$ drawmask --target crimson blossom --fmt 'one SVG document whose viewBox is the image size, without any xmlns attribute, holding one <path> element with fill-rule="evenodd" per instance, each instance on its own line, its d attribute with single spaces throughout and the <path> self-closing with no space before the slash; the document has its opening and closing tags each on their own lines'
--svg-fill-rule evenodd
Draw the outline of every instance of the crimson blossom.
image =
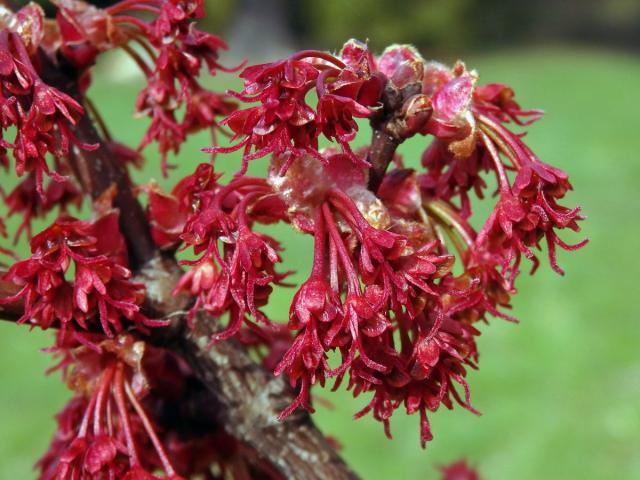
<svg viewBox="0 0 640 480">
<path fill-rule="evenodd" d="M 34 3 L 16 11 L 0 6 L 0 165 L 21 177 L 4 197 L 9 214 L 23 217 L 13 238 L 26 234 L 31 254 L 7 268 L 0 283 L 0 317 L 56 332 L 52 352 L 74 397 L 57 417 L 58 427 L 48 451 L 37 464 L 42 479 L 269 478 L 355 478 L 306 416 L 314 410 L 315 387 L 346 388 L 363 403 L 355 418 L 371 415 L 391 438 L 391 417 L 400 409 L 417 416 L 422 447 L 433 438 L 428 416 L 440 408 L 458 405 L 475 414 L 466 375 L 478 367 L 480 327 L 494 317 L 516 322 L 509 309 L 524 258 L 539 267 L 538 251 L 546 247 L 551 268 L 562 275 L 556 250 L 576 250 L 586 243 L 569 244 L 559 236 L 562 230 L 580 231 L 581 210 L 563 205 L 571 186 L 567 173 L 542 161 L 524 141 L 524 128 L 540 118 L 542 111 L 522 109 L 509 85 L 480 83 L 478 74 L 459 61 L 451 67 L 427 60 L 411 45 L 392 45 L 376 56 L 364 43 L 350 39 L 337 54 L 306 49 L 274 62 L 244 67 L 238 74 L 245 84 L 240 92 L 219 93 L 205 89 L 199 73 L 234 72 L 220 64 L 217 53 L 227 47 L 219 37 L 199 30 L 195 22 L 206 14 L 201 0 L 122 0 L 102 9 L 78 0 L 56 0 L 53 19 Z M 93 68 L 103 53 L 119 49 L 131 58 L 146 81 L 132 108 L 150 121 L 136 150 L 116 142 L 89 96 Z M 127 172 L 144 164 L 142 152 L 150 143 L 158 147 L 161 173 L 168 175 L 168 154 L 177 154 L 190 133 L 207 130 L 214 142 L 168 193 L 154 181 L 137 185 Z M 314 240 L 309 258 L 292 259 L 264 225 L 280 224 Z M 288 318 L 268 316 L 266 307 L 275 289 L 292 288 Z M 477 479 L 477 474 L 462 461 L 441 469 L 445 479 Z M 404 158 L 395 151 L 411 136 L 423 142 L 421 158 Z M 242 156 L 241 170 L 225 180 L 224 155 L 238 150 Z M 292 283 L 291 270 L 306 262 L 311 272 L 301 284 Z M 249 176 L 249 164 L 265 157 L 266 175 Z M 83 215 L 83 203 L 93 211 L 92 217 L 77 218 L 69 213 L 73 206 Z M 355 138 L 373 132 L 370 144 L 356 148 Z M 49 225 L 34 232 L 34 219 L 44 220 Z M 219 131 L 230 138 L 226 144 L 216 142 Z M 494 177 L 497 187 L 491 196 L 486 190 Z M 0 236 L 9 235 L 0 217 Z M 205 153 L 219 153 L 215 165 Z M 310 452 L 304 445 L 319 437 Z"/>
</svg>

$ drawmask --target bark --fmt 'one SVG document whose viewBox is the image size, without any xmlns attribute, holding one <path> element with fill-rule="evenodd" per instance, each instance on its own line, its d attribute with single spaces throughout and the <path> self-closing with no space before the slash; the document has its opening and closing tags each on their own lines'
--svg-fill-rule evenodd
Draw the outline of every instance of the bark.
<svg viewBox="0 0 640 480">
<path fill-rule="evenodd" d="M 268 460 L 285 479 L 329 479 L 338 480 L 358 478 L 337 454 L 326 438 L 314 425 L 308 413 L 300 408 L 281 422 L 277 417 L 293 401 L 296 395 L 282 377 L 274 377 L 272 373 L 254 362 L 234 339 L 209 346 L 211 336 L 220 328 L 205 315 L 201 313 L 195 320 L 195 328 L 186 330 L 184 335 L 178 337 L 177 348 L 207 386 L 220 406 L 218 422 L 225 426 L 228 433 L 251 448 L 264 460 Z"/>
<path fill-rule="evenodd" d="M 115 188 L 114 207 L 118 208 L 120 213 L 120 229 L 127 242 L 130 265 L 135 272 L 157 255 L 157 250 L 152 239 L 144 210 L 132 192 L 129 176 L 126 168 L 99 135 L 90 116 L 86 112 L 75 126 L 71 126 L 71 130 L 80 142 L 91 145 L 98 145 L 98 149 L 92 150 L 73 148 L 68 160 L 73 171 L 84 192 L 95 200 L 111 187 Z M 77 75 L 70 66 L 55 64 L 43 53 L 40 58 L 44 67 L 42 75 L 44 81 L 71 96 L 83 106 L 87 112 L 87 106 L 80 92 L 76 81 Z"/>
<path fill-rule="evenodd" d="M 374 129 L 371 146 L 370 147 L 367 160 L 371 163 L 371 167 L 369 173 L 368 189 L 375 193 L 378 189 L 384 177 L 389 164 L 392 160 L 400 141 L 391 135 L 382 130 Z"/>
<path fill-rule="evenodd" d="M 421 89 L 421 83 L 411 83 L 401 89 L 396 88 L 388 82 L 383 92 L 381 100 L 382 109 L 370 119 L 372 131 L 372 141 L 367 156 L 367 160 L 371 165 L 369 173 L 368 189 L 376 194 L 398 147 L 405 139 L 404 134 L 405 119 L 402 110 L 403 103 L 414 95 L 418 94 Z"/>
</svg>

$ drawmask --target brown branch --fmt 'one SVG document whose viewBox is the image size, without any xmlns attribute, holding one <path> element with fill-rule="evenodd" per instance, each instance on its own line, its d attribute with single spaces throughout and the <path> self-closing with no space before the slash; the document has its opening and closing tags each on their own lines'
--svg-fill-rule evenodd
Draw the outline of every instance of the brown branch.
<svg viewBox="0 0 640 480">
<path fill-rule="evenodd" d="M 373 131 L 371 144 L 367 156 L 367 160 L 371 165 L 369 172 L 368 190 L 376 193 L 384 178 L 387 169 L 392 160 L 398 146 L 408 137 L 415 133 L 412 128 L 408 128 L 405 107 L 409 103 L 411 98 L 419 94 L 421 90 L 421 83 L 410 83 L 400 89 L 388 82 L 383 92 L 381 100 L 382 108 L 371 118 L 370 123 Z M 422 121 L 426 121 L 426 116 L 423 115 Z"/>
<path fill-rule="evenodd" d="M 115 186 L 114 206 L 120 210 L 120 229 L 127 243 L 130 267 L 136 272 L 157 255 L 158 251 L 152 239 L 144 210 L 133 193 L 127 169 L 112 151 L 108 144 L 103 141 L 97 131 L 90 116 L 85 113 L 76 124 L 69 127 L 80 143 L 99 146 L 96 150 L 73 148 L 69 157 L 70 165 L 84 192 L 95 200 L 107 190 Z M 42 65 L 42 78 L 46 83 L 55 87 L 71 96 L 82 105 L 86 112 L 86 103 L 80 92 L 77 82 L 77 74 L 71 66 L 53 63 L 47 55 L 41 53 L 40 58 Z"/>
<path fill-rule="evenodd" d="M 109 188 L 116 186 L 115 196 L 113 200 L 114 206 L 120 210 L 120 229 L 126 241 L 128 249 L 130 264 L 133 270 L 137 271 L 157 255 L 157 250 L 150 233 L 149 227 L 144 210 L 133 194 L 127 172 L 109 146 L 102 142 L 89 116 L 85 114 L 72 129 L 75 135 L 84 142 L 94 144 L 100 144 L 99 148 L 93 151 L 83 150 L 77 150 L 70 157 L 70 163 L 85 192 L 89 193 L 93 199 L 97 198 Z"/>
<path fill-rule="evenodd" d="M 209 347 L 210 337 L 221 327 L 204 314 L 199 314 L 195 320 L 195 328 L 180 336 L 177 348 L 195 371 L 198 376 L 209 388 L 217 404 L 221 407 L 218 411 L 219 421 L 232 436 L 253 449 L 263 459 L 271 463 L 284 478 L 303 480 L 328 479 L 338 480 L 359 478 L 338 455 L 321 432 L 314 425 L 308 413 L 299 409 L 281 422 L 276 417 L 294 400 L 295 394 L 282 377 L 275 378 L 272 373 L 254 362 L 235 340 L 221 342 Z"/>
<path fill-rule="evenodd" d="M 368 160 L 371 165 L 369 172 L 368 190 L 376 193 L 384 177 L 389 164 L 392 160 L 400 141 L 384 131 L 380 129 L 374 129 L 373 134 L 372 142 L 368 152 Z"/>
</svg>

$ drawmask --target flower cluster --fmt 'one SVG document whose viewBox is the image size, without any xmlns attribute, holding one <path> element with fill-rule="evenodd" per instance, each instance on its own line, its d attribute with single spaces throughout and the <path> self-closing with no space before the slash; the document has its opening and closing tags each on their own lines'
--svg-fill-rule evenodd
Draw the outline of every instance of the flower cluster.
<svg viewBox="0 0 640 480">
<path fill-rule="evenodd" d="M 310 409 L 309 390 L 312 384 L 324 384 L 327 378 L 336 378 L 336 386 L 348 372 L 348 387 L 357 395 L 372 391 L 372 401 L 357 416 L 371 411 L 375 418 L 383 422 L 389 435 L 389 416 L 402 404 L 409 413 L 419 412 L 422 418 L 421 436 L 423 443 L 432 438 L 425 411 L 436 410 L 441 403 L 450 408 L 452 398 L 470 410 L 465 365 L 474 366 L 476 355 L 474 338 L 479 332 L 470 325 L 452 316 L 466 290 L 451 287 L 451 269 L 454 259 L 423 225 L 413 219 L 416 208 L 397 218 L 385 205 L 386 192 L 405 192 L 409 198 L 395 199 L 394 205 L 411 205 L 410 196 L 418 194 L 417 185 L 413 180 L 414 190 L 383 185 L 380 199 L 366 189 L 366 176 L 342 155 L 329 150 L 323 163 L 311 157 L 304 158 L 283 177 L 274 169 L 271 181 L 294 210 L 298 225 L 313 234 L 315 239 L 314 261 L 311 275 L 294 296 L 290 313 L 289 328 L 299 333 L 276 370 L 277 374 L 286 372 L 291 382 L 299 386 L 299 398 L 283 413 L 284 417 L 300 405 Z M 330 368 L 330 351 L 339 351 L 341 362 L 337 368 Z M 321 163 L 327 165 L 322 178 L 312 178 L 313 172 L 322 171 Z M 299 177 L 308 177 L 307 183 L 299 184 Z M 462 386 L 464 393 L 460 396 L 455 384 Z"/>
<path fill-rule="evenodd" d="M 156 429 L 140 402 L 150 387 L 142 363 L 145 352 L 145 344 L 125 335 L 88 346 L 79 344 L 72 338 L 63 334 L 58 335 L 56 351 L 61 357 L 59 368 L 63 368 L 66 381 L 77 394 L 58 416 L 59 428 L 55 435 L 49 450 L 39 462 L 42 479 L 118 478 L 137 479 L 158 478 L 150 473 L 159 468 L 163 469 L 167 478 L 179 479 L 156 433 Z"/>
<path fill-rule="evenodd" d="M 309 277 L 294 294 L 287 327 L 296 335 L 274 371 L 286 375 L 299 392 L 296 399 L 282 414 L 283 418 L 300 406 L 312 411 L 310 388 L 334 378 L 336 388 L 347 378 L 347 387 L 357 396 L 368 393 L 371 400 L 355 417 L 371 413 L 390 436 L 389 419 L 398 407 L 420 415 L 422 445 L 432 438 L 427 413 L 458 404 L 475 413 L 465 377 L 469 368 L 477 368 L 476 324 L 489 314 L 515 322 L 508 312 L 522 253 L 537 262 L 532 252 L 543 237 L 547 240 L 552 267 L 557 270 L 554 247 L 573 248 L 559 239 L 555 230 L 566 228 L 578 230 L 579 212 L 557 204 L 570 188 L 566 174 L 541 162 L 505 124 L 525 125 L 538 118 L 540 111 L 523 111 L 515 101 L 512 89 L 500 84 L 477 86 L 477 75 L 459 62 L 452 68 L 424 61 L 413 47 L 394 45 L 376 59 L 364 45 L 350 40 L 337 57 L 307 50 L 282 61 L 245 68 L 245 89 L 236 96 L 245 102 L 256 101 L 260 104 L 231 114 L 224 121 L 241 140 L 230 149 L 214 148 L 219 153 L 244 147 L 244 161 L 240 172 L 225 186 L 219 185 L 211 167 L 200 166 L 194 175 L 180 182 L 170 196 L 154 191 L 150 203 L 151 222 L 161 243 L 189 245 L 199 257 L 177 287 L 195 297 L 193 313 L 201 308 L 216 316 L 230 312 L 229 327 L 213 341 L 243 332 L 243 325 L 270 338 L 257 324 L 271 325 L 257 307 L 265 303 L 273 285 L 280 284 L 284 276 L 276 273 L 273 266 L 281 261 L 275 241 L 251 230 L 252 223 L 283 221 L 314 237 L 313 267 Z M 361 107 L 375 128 L 398 141 L 417 134 L 436 137 L 423 155 L 424 173 L 403 168 L 400 157 L 392 158 L 398 167 L 386 173 L 376 188 L 371 190 L 368 161 L 375 147 L 354 153 L 348 144 L 358 130 L 353 121 Z M 478 233 L 470 225 L 473 213 L 470 190 L 483 199 L 487 174 L 496 174 L 499 195 L 497 205 Z M 243 175 L 249 161 L 271 153 L 268 182 Z M 320 133 L 342 148 L 317 150 Z M 304 99 L 312 88 L 318 93 L 317 108 L 310 107 Z M 453 273 L 456 260 L 460 263 L 460 273 Z M 516 172 L 512 182 L 507 172 Z"/>
<path fill-rule="evenodd" d="M 183 243 L 183 248 L 191 248 L 198 259 L 182 262 L 192 267 L 182 278 L 176 287 L 176 291 L 186 291 L 196 298 L 189 319 L 201 308 L 217 317 L 229 312 L 230 320 L 227 330 L 219 334 L 216 338 L 223 339 L 236 334 L 245 322 L 251 324 L 246 317 L 250 313 L 255 320 L 269 325 L 268 318 L 258 309 L 267 303 L 273 285 L 281 284 L 287 274 L 277 272 L 275 266 L 282 261 L 279 255 L 280 246 L 274 239 L 253 229 L 254 222 L 272 223 L 285 217 L 285 205 L 275 197 L 271 188 L 264 179 L 245 177 L 234 180 L 227 185 L 221 185 L 210 164 L 201 164 L 193 174 L 181 181 L 169 196 L 153 188 L 149 189 L 149 211 L 154 237 L 160 245 L 169 245 L 179 240 Z"/>
<path fill-rule="evenodd" d="M 228 152 L 243 148 L 243 165 L 240 174 L 245 172 L 249 161 L 271 154 L 285 160 L 281 167 L 284 173 L 295 159 L 307 155 L 322 159 L 318 151 L 318 139 L 320 135 L 339 144 L 347 156 L 356 164 L 367 165 L 364 160 L 355 155 L 349 144 L 359 130 L 355 118 L 368 118 L 378 108 L 383 86 L 383 77 L 377 70 L 374 58 L 364 44 L 352 41 L 344 46 L 340 54 L 336 56 L 317 51 L 302 51 L 280 61 L 247 67 L 240 75 L 245 81 L 244 90 L 233 95 L 244 103 L 260 102 L 258 106 L 236 111 L 221 122 L 230 128 L 238 142 L 230 148 L 216 147 L 209 150 L 217 152 Z M 307 94 L 315 89 L 318 99 L 315 110 L 306 101 Z"/>
<path fill-rule="evenodd" d="M 421 177 L 421 184 L 425 195 L 447 203 L 465 222 L 472 215 L 468 194 L 472 188 L 480 198 L 486 185 L 480 174 L 487 171 L 495 174 L 498 185 L 499 200 L 494 210 L 475 239 L 474 257 L 491 257 L 490 263 L 510 272 L 508 282 L 512 286 L 518 271 L 522 254 L 533 261 L 535 269 L 539 263 L 531 248 L 540 248 L 540 241 L 545 239 L 552 268 L 559 273 L 563 273 L 556 260 L 556 245 L 568 251 L 580 248 L 587 240 L 574 245 L 567 244 L 558 237 L 557 231 L 567 228 L 579 232 L 578 221 L 583 219 L 578 208 L 571 209 L 558 203 L 572 187 L 565 172 L 542 162 L 522 140 L 522 135 L 512 132 L 505 124 L 529 125 L 541 116 L 540 110 L 523 110 L 515 100 L 513 90 L 502 83 L 476 86 L 478 75 L 473 71 L 469 72 L 459 61 L 451 70 L 440 64 L 430 64 L 427 69 L 422 89 L 432 96 L 433 113 L 422 132 L 433 134 L 436 139 L 423 155 L 423 165 L 429 170 Z M 515 172 L 515 180 L 509 180 L 509 171 Z M 459 207 L 451 201 L 459 197 Z"/>
<path fill-rule="evenodd" d="M 145 332 L 147 327 L 163 326 L 165 321 L 151 320 L 141 313 L 140 306 L 144 298 L 143 285 L 131 281 L 131 271 L 126 268 L 127 260 L 126 246 L 119 230 L 117 213 L 112 211 L 105 214 L 93 222 L 82 221 L 66 216 L 61 217 L 31 240 L 31 257 L 14 264 L 5 275 L 5 279 L 21 288 L 15 295 L 0 299 L 0 303 L 11 303 L 21 300 L 24 304 L 24 313 L 19 322 L 27 322 L 45 329 L 53 326 L 66 330 L 97 331 L 101 329 L 108 337 L 124 330 L 123 319 Z M 73 283 L 66 278 L 73 274 Z"/>
<path fill-rule="evenodd" d="M 222 69 L 217 54 L 227 47 L 219 37 L 198 30 L 194 23 L 204 15 L 203 0 L 122 0 L 102 9 L 79 0 L 55 0 L 56 18 L 45 20 L 43 10 L 33 3 L 14 13 L 0 6 L 0 166 L 9 168 L 11 155 L 22 181 L 4 196 L 10 214 L 24 216 L 15 238 L 25 232 L 30 239 L 31 257 L 13 264 L 4 275 L 14 294 L 0 299 L 0 305 L 20 303 L 23 324 L 58 329 L 55 349 L 65 379 L 76 395 L 58 418 L 59 426 L 50 449 L 39 464 L 42 479 L 124 478 L 131 480 L 162 478 L 247 478 L 251 474 L 271 479 L 269 468 L 216 425 L 199 425 L 187 400 L 203 386 L 178 354 L 147 345 L 152 327 L 166 326 L 169 320 L 153 320 L 153 301 L 129 268 L 129 252 L 137 268 L 135 234 L 150 231 L 147 259 L 182 258 L 183 271 L 172 292 L 189 297 L 187 324 L 192 327 L 199 311 L 221 319 L 226 328 L 213 336 L 212 343 L 234 337 L 277 375 L 284 375 L 298 394 L 280 418 L 300 407 L 313 411 L 311 388 L 331 382 L 367 399 L 356 418 L 371 414 L 391 437 L 390 418 L 399 408 L 419 417 L 421 445 L 433 439 L 428 416 L 440 408 L 458 405 L 474 413 L 466 377 L 477 366 L 479 325 L 493 316 L 515 321 L 508 313 L 523 255 L 538 266 L 536 253 L 546 242 L 551 268 L 563 274 L 556 260 L 556 249 L 575 250 L 587 242 L 570 245 L 558 237 L 561 230 L 579 231 L 580 209 L 565 207 L 562 201 L 572 187 L 566 172 L 542 162 L 525 143 L 520 129 L 539 119 L 541 111 L 521 109 L 511 88 L 502 84 L 480 85 L 478 74 L 459 62 L 452 67 L 424 60 L 415 47 L 394 44 L 375 57 L 365 44 L 350 39 L 336 55 L 307 49 L 277 61 L 243 68 L 243 91 L 229 94 L 248 106 L 238 110 L 231 97 L 206 90 L 197 79 L 203 67 L 212 75 Z M 127 52 L 147 79 L 134 108 L 151 121 L 137 152 L 111 138 L 95 107 L 85 97 L 97 55 L 117 47 Z M 166 175 L 168 152 L 177 153 L 189 134 L 204 129 L 212 131 L 211 154 L 243 150 L 241 170 L 227 183 L 211 163 L 203 163 L 165 194 L 156 183 L 135 187 L 125 169 L 142 164 L 141 149 L 156 142 Z M 278 241 L 265 233 L 261 226 L 281 222 L 314 239 L 311 274 L 293 293 L 286 325 L 267 318 L 264 308 L 276 287 L 287 286 L 286 258 Z M 95 120 L 113 157 L 117 180 L 106 192 L 84 191 L 97 198 L 94 221 L 78 220 L 68 215 L 68 206 L 81 204 L 82 197 L 70 173 L 89 191 L 95 172 L 86 172 L 87 151 L 97 147 L 75 137 L 87 128 L 96 139 L 90 120 Z M 410 137 L 431 137 L 418 170 L 405 168 L 396 147 Z M 147 194 L 147 221 L 104 206 L 113 197 L 120 208 L 135 203 L 133 191 Z M 497 178 L 496 200 L 491 213 L 482 219 L 475 201 L 485 199 L 489 175 Z M 374 132 L 370 145 L 357 150 L 351 146 L 360 128 L 359 119 L 367 119 Z M 59 208 L 61 214 L 49 227 L 32 237 L 31 221 Z M 463 462 L 442 470 L 445 478 L 478 478 Z M 267 176 L 247 176 L 249 161 L 270 156 Z M 220 127 L 232 131 L 231 146 L 217 146 L 215 136 Z M 119 228 L 129 220 L 141 223 L 125 234 Z M 73 72 L 64 83 L 58 64 Z M 12 143 L 4 138 L 9 130 L 17 133 Z M 0 217 L 0 236 L 7 235 Z M 321 150 L 321 139 L 333 145 Z"/>
<path fill-rule="evenodd" d="M 222 68 L 218 62 L 218 51 L 227 47 L 219 37 L 198 30 L 193 22 L 204 15 L 202 0 L 158 0 L 141 2 L 124 0 L 102 9 L 80 0 L 56 1 L 57 13 L 54 21 L 45 21 L 43 9 L 32 3 L 15 13 L 3 8 L 0 17 L 3 29 L 0 39 L 1 62 L 0 77 L 3 87 L 0 97 L 0 122 L 3 131 L 12 126 L 17 127 L 17 136 L 12 144 L 2 138 L 0 147 L 14 151 L 17 173 L 35 172 L 38 178 L 38 188 L 42 189 L 42 175 L 51 173 L 44 157 L 48 152 L 59 158 L 68 155 L 70 142 L 88 150 L 97 146 L 77 143 L 71 128 L 84 113 L 83 107 L 73 98 L 43 81 L 42 63 L 38 57 L 40 50 L 51 56 L 61 55 L 80 72 L 79 88 L 84 94 L 90 82 L 90 69 L 100 53 L 120 47 L 130 55 L 148 81 L 136 101 L 136 112 L 150 118 L 151 122 L 140 145 L 141 149 L 153 142 L 157 143 L 162 159 L 163 172 L 167 167 L 167 152 L 177 152 L 190 133 L 209 128 L 215 141 L 218 116 L 230 114 L 236 107 L 227 97 L 204 88 L 196 79 L 204 65 L 211 75 Z M 143 20 L 139 13 L 154 15 L 150 20 Z"/>
<path fill-rule="evenodd" d="M 37 190 L 41 197 L 45 196 L 43 189 L 43 177 L 49 175 L 59 182 L 64 180 L 47 162 L 48 153 L 58 161 L 69 153 L 71 145 L 90 150 L 98 146 L 80 143 L 70 131 L 84 113 L 82 106 L 69 95 L 50 85 L 42 78 L 37 55 L 38 48 L 44 37 L 44 14 L 41 8 L 35 4 L 30 4 L 14 14 L 1 7 L 0 14 L 0 84 L 0 143 L 3 159 L 1 163 L 6 163 L 6 151 L 11 151 L 15 160 L 15 170 L 18 176 L 28 173 L 35 176 Z M 12 142 L 5 138 L 5 132 L 11 128 L 15 129 L 15 137 Z"/>
<path fill-rule="evenodd" d="M 151 346 L 125 333 L 111 339 L 89 334 L 81 344 L 72 336 L 59 333 L 53 351 L 60 359 L 56 368 L 62 370 L 64 379 L 76 394 L 58 416 L 58 429 L 55 433 L 48 451 L 38 462 L 40 480 L 93 479 L 123 478 L 129 480 L 178 479 L 210 475 L 212 466 L 217 466 L 223 475 L 235 476 L 251 463 L 236 441 L 210 422 L 205 422 L 208 429 L 203 429 L 203 419 L 194 419 L 185 401 L 203 389 L 187 365 L 178 357 L 168 351 Z M 195 421 L 200 422 L 197 428 L 189 428 Z"/>
</svg>

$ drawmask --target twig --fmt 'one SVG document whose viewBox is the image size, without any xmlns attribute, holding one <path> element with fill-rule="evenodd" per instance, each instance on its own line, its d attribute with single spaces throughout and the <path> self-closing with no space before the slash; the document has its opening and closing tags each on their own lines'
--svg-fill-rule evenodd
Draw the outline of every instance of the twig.
<svg viewBox="0 0 640 480">
<path fill-rule="evenodd" d="M 388 82 L 381 97 L 382 109 L 370 119 L 370 123 L 373 131 L 371 144 L 367 156 L 367 160 L 371 165 L 369 172 L 368 190 L 376 193 L 384 178 L 387 169 L 392 160 L 397 148 L 407 137 L 407 128 L 403 104 L 409 99 L 420 92 L 422 83 L 410 83 L 399 90 Z"/>
</svg>

